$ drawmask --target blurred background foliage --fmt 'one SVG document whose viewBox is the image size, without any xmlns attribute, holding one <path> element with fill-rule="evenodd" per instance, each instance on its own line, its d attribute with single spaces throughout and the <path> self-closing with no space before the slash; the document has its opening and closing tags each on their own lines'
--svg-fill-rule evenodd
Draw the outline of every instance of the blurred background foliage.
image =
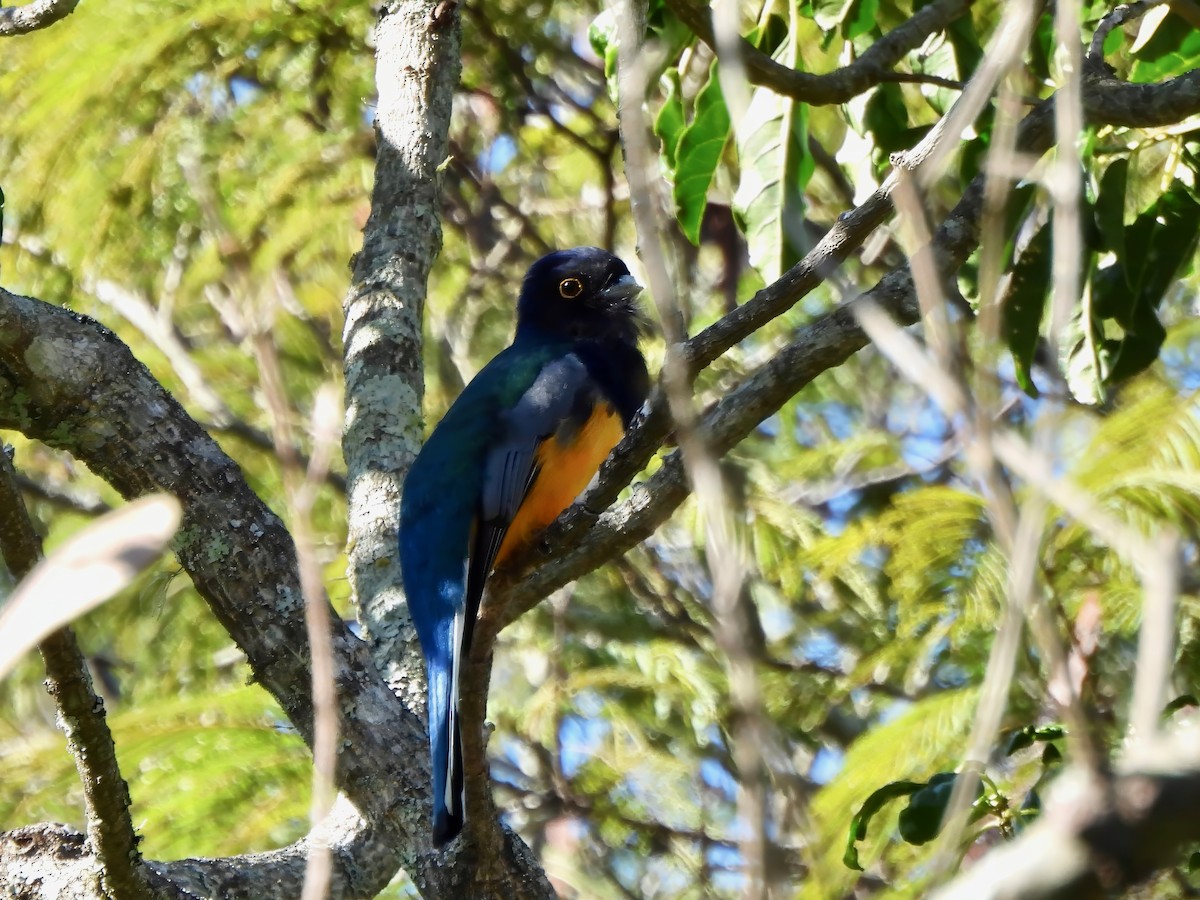
<svg viewBox="0 0 1200 900">
<path fill-rule="evenodd" d="M 238 461 L 254 489 L 282 513 L 282 486 L 251 343 L 265 333 L 277 346 L 294 410 L 307 417 L 317 387 L 340 377 L 340 304 L 367 211 L 374 154 L 371 7 L 353 2 L 120 0 L 86 4 L 55 28 L 7 42 L 0 80 L 0 174 L 7 200 L 0 264 L 5 286 L 92 315 L 114 330 Z M 1006 567 L 952 423 L 869 347 L 804 390 L 730 454 L 755 562 L 750 585 L 757 671 L 770 729 L 770 875 L 786 896 L 919 895 L 926 851 L 895 839 L 897 808 L 883 808 L 859 849 L 866 876 L 841 862 L 851 816 L 878 786 L 956 768 L 1004 601 Z M 497 799 L 568 897 L 735 897 L 742 887 L 734 746 L 739 736 L 714 623 L 700 522 L 688 504 L 648 542 L 539 606 L 501 637 L 489 708 Z M 1170 524 L 1185 537 L 1176 695 L 1200 690 L 1199 584 L 1194 577 L 1200 516 L 1200 337 L 1195 260 L 1200 121 L 1159 129 L 1093 128 L 1086 137 L 1089 306 L 1081 304 L 1063 381 L 1038 363 L 1048 266 L 1014 248 L 1025 291 L 1010 302 L 1003 356 L 968 328 L 966 350 L 992 381 L 1009 426 L 1024 431 L 1052 401 L 1065 406 L 1056 439 L 1056 461 L 1109 512 L 1148 534 Z M 463 5 L 464 63 L 444 181 L 445 246 L 429 287 L 426 421 L 434 422 L 465 381 L 510 338 L 513 296 L 527 263 L 552 247 L 600 243 L 634 260 L 634 240 L 611 91 L 614 20 L 598 3 L 484 1 Z M 890 152 L 910 147 L 951 105 L 996 27 L 1002 4 L 982 1 L 899 63 L 912 80 L 884 83 L 841 105 L 807 108 L 758 87 L 738 136 L 710 75 L 714 55 L 658 0 L 650 4 L 649 32 L 662 52 L 647 101 L 680 223 L 669 240 L 692 333 L 766 284 L 882 179 Z M 309 756 L 172 560 L 77 626 L 105 699 L 149 857 L 234 854 L 281 845 L 305 833 Z M 1065 641 L 1085 604 L 1100 607 L 1100 644 L 1087 659 L 1088 699 L 1102 740 L 1116 748 L 1124 731 L 1142 596 L 1136 575 L 1082 525 L 1051 508 L 1040 569 Z M 82 824 L 78 786 L 33 659 L 0 688 L 0 828 L 49 819 Z M 743 35 L 787 65 L 820 74 L 857 55 L 923 5 L 904 0 L 768 3 L 743 3 Z M 804 323 L 873 282 L 902 257 L 887 230 L 801 304 L 726 354 L 699 381 L 700 402 L 718 397 Z M 119 498 L 72 459 L 8 434 L 49 548 Z M 1198 65 L 1200 32 L 1166 7 L 1111 34 L 1106 60 L 1129 80 L 1158 81 Z M 342 615 L 353 615 L 344 569 L 345 500 L 336 466 L 314 512 L 326 587 Z M 1006 730 L 1052 717 L 1037 654 L 1026 651 L 1011 691 Z M 936 217 L 956 202 L 992 139 L 986 113 L 927 202 Z M 1053 39 L 1047 14 L 1012 86 L 1023 96 L 1049 96 Z M 998 744 L 991 779 L 1018 804 L 1041 770 L 1032 750 L 1007 758 Z M 1020 193 L 1009 238 L 1039 233 L 1050 201 L 1033 188 Z M 1174 896 L 1189 874 L 1166 873 L 1146 895 Z M 968 307 L 980 298 L 974 259 L 958 284 Z M 970 837 L 982 848 L 997 839 L 996 822 L 985 818 Z M 1108 8 L 1085 3 L 1085 39 Z"/>
</svg>

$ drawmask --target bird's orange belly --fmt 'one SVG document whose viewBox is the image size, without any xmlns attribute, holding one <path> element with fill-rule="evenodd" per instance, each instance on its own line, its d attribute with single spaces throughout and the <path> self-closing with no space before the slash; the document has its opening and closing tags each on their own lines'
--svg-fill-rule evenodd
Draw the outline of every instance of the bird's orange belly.
<svg viewBox="0 0 1200 900">
<path fill-rule="evenodd" d="M 500 567 L 507 557 L 527 544 L 558 517 L 584 489 L 623 434 L 621 419 L 608 404 L 600 403 L 586 423 L 565 442 L 560 442 L 557 436 L 551 436 L 539 446 L 536 461 L 539 473 L 514 518 L 496 556 L 494 566 Z"/>
</svg>

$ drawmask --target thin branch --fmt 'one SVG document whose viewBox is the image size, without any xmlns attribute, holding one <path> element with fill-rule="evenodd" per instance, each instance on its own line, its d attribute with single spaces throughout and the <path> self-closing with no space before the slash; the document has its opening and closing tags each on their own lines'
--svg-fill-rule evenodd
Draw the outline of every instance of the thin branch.
<svg viewBox="0 0 1200 900">
<path fill-rule="evenodd" d="M 53 485 L 21 473 L 17 473 L 16 482 L 23 492 L 53 505 L 89 516 L 98 516 L 112 509 L 111 505 L 102 500 L 99 496 L 89 491 L 74 490 L 64 485 Z"/>
<path fill-rule="evenodd" d="M 614 7 L 619 25 L 619 62 L 620 122 L 638 244 L 668 347 L 661 378 L 665 388 L 681 460 L 697 499 L 705 527 L 705 560 L 711 581 L 715 639 L 722 650 L 734 720 L 732 751 L 738 775 L 738 813 L 746 831 L 739 844 L 746 878 L 742 896 L 748 900 L 767 897 L 767 827 L 769 795 L 765 753 L 773 737 L 762 703 L 762 694 L 751 650 L 750 622 L 757 624 L 757 612 L 746 589 L 751 554 L 716 453 L 697 431 L 698 416 L 687 359 L 680 352 L 685 336 L 678 291 L 670 275 L 660 236 L 670 231 L 662 213 L 667 207 L 655 154 L 649 143 L 650 127 L 641 102 L 650 76 L 641 42 L 646 12 L 644 0 L 623 0 Z M 729 80 L 740 73 L 735 70 L 722 78 L 722 87 L 730 92 Z"/>
<path fill-rule="evenodd" d="M 1104 66 L 1104 57 L 1103 50 L 1105 41 L 1112 30 L 1138 18 L 1154 7 L 1162 4 L 1167 0 L 1137 0 L 1139 1 L 1128 5 L 1123 4 L 1116 7 L 1101 20 L 1093 34 L 1087 54 L 1087 65 L 1092 66 Z"/>
<path fill-rule="evenodd" d="M 48 27 L 70 15 L 78 5 L 79 0 L 35 0 L 23 6 L 4 8 L 0 8 L 0 37 L 14 36 L 25 34 Z"/>
<path fill-rule="evenodd" d="M 908 53 L 918 47 L 931 35 L 942 30 L 969 9 L 972 0 L 934 0 L 901 25 L 878 40 L 853 63 L 822 76 L 797 71 L 775 61 L 742 38 L 737 38 L 738 53 L 744 63 L 748 81 L 813 105 L 828 105 L 846 102 L 886 79 L 885 75 Z M 668 0 L 668 5 L 679 17 L 706 45 L 718 49 L 709 7 L 694 0 Z"/>
<path fill-rule="evenodd" d="M 121 774 L 102 700 L 94 691 L 85 659 L 70 627 L 62 627 L 38 644 L 47 670 L 46 686 L 58 709 L 58 724 L 65 734 L 82 783 L 88 836 L 100 866 L 102 887 L 115 897 L 150 898 L 157 894 L 149 888 L 129 810 L 131 802 L 128 786 Z M 28 574 L 42 556 L 41 540 L 32 525 L 18 489 L 15 470 L 5 448 L 0 445 L 0 551 L 8 568 L 18 579 Z"/>
<path fill-rule="evenodd" d="M 318 484 L 325 476 L 337 432 L 337 416 L 333 409 L 332 385 L 327 384 L 318 392 L 313 412 L 314 454 L 307 468 L 302 468 L 296 454 L 292 409 L 287 396 L 278 350 L 271 335 L 277 310 L 270 310 L 253 340 L 262 389 L 271 418 L 276 452 L 282 464 L 286 499 L 294 539 L 305 613 L 306 631 L 311 651 L 313 714 L 313 764 L 310 821 L 314 831 L 330 813 L 336 794 L 334 776 L 339 716 L 333 668 L 329 603 L 321 582 L 320 567 L 315 557 L 310 515 Z M 329 847 L 321 841 L 311 841 L 301 900 L 319 900 L 327 895 L 332 876 L 332 859 Z"/>
<path fill-rule="evenodd" d="M 38 236 L 19 234 L 3 236 L 3 240 L 76 282 L 81 290 L 110 308 L 151 341 L 167 360 L 189 396 L 200 408 L 209 421 L 204 423 L 206 431 L 235 435 L 253 446 L 268 450 L 276 450 L 271 435 L 236 416 L 212 388 L 191 355 L 190 348 L 167 317 L 142 292 L 87 272 L 77 279 L 68 263 Z M 344 494 L 346 489 L 346 478 L 338 472 L 328 471 L 325 479 L 331 487 Z M 307 467 L 309 460 L 301 454 L 301 463 Z M 299 448 L 291 448 L 290 452 L 299 453 Z"/>
</svg>

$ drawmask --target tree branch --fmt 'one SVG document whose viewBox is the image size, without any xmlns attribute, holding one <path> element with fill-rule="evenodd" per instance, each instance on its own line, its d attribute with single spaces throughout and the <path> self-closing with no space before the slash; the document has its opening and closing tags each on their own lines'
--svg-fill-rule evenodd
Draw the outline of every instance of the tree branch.
<svg viewBox="0 0 1200 900">
<path fill-rule="evenodd" d="M 310 845 L 315 839 L 330 849 L 333 865 L 329 896 L 333 899 L 374 897 L 395 872 L 396 841 L 406 839 L 393 829 L 370 827 L 343 797 L 331 816 L 313 834 L 285 848 L 267 852 L 221 858 L 192 858 L 167 862 L 145 861 L 158 894 L 190 900 L 202 897 L 238 897 L 290 900 L 301 896 Z M 40 824 L 0 833 L 0 885 L 40 885 L 40 893 L 21 894 L 29 900 L 108 900 L 99 887 L 100 866 L 93 847 L 83 835 L 63 825 Z"/>
<path fill-rule="evenodd" d="M 423 662 L 400 586 L 397 540 L 401 483 L 422 442 L 422 318 L 429 271 L 441 246 L 438 173 L 448 156 L 448 135 L 453 94 L 461 67 L 459 5 L 452 3 L 431 4 L 422 0 L 397 0 L 385 4 L 376 30 L 379 152 L 370 218 L 364 232 L 364 245 L 353 264 L 353 283 L 345 301 L 344 364 L 348 416 L 343 445 L 347 466 L 350 576 L 363 623 L 371 633 L 373 658 L 412 711 L 425 709 Z M 466 853 L 461 840 L 446 855 L 432 853 L 429 827 L 427 747 L 423 730 L 420 747 L 398 753 L 409 778 L 420 780 L 421 813 L 405 852 L 404 865 L 425 896 L 553 897 L 553 891 L 535 857 L 511 830 L 501 828 L 494 815 L 475 815 Z"/>
<path fill-rule="evenodd" d="M 310 662 L 293 543 L 280 521 L 249 488 L 235 465 L 112 333 L 85 316 L 0 290 L 0 427 L 15 429 L 75 455 L 129 499 L 160 490 L 179 498 L 185 514 L 175 553 L 203 598 L 246 655 L 256 679 L 274 696 L 303 737 L 312 742 L 312 716 Z M 378 675 L 363 644 L 333 616 L 335 676 L 346 728 L 337 767 L 339 783 L 370 827 L 379 829 L 388 857 L 377 891 L 396 869 L 403 849 L 417 846 L 422 827 L 404 810 L 427 791 L 427 778 L 419 766 L 395 767 L 395 757 L 421 759 L 425 751 L 425 732 L 415 716 L 405 711 Z"/>
<path fill-rule="evenodd" d="M 886 80 L 893 80 L 890 70 L 908 53 L 918 47 L 932 34 L 942 30 L 969 9 L 972 0 L 934 0 L 901 25 L 878 40 L 854 62 L 827 74 L 817 75 L 797 71 L 777 62 L 742 38 L 738 38 L 738 46 L 750 82 L 813 105 L 826 105 L 843 103 Z M 717 49 L 710 8 L 693 0 L 668 0 L 668 5 L 691 30 L 709 47 Z"/>
<path fill-rule="evenodd" d="M 94 691 L 85 660 L 71 628 L 65 626 L 46 637 L 39 645 L 47 673 L 46 686 L 58 709 L 57 724 L 64 733 L 82 782 L 88 835 L 99 865 L 100 882 L 105 890 L 119 897 L 152 898 L 129 812 L 131 802 L 128 787 L 121 774 L 111 734 L 107 725 L 103 701 Z M 26 577 L 42 556 L 42 542 L 31 524 L 17 485 L 15 470 L 4 447 L 0 446 L 0 551 L 9 570 L 18 578 Z"/>
<path fill-rule="evenodd" d="M 448 19 L 435 21 L 430 3 L 411 0 L 385 3 L 376 29 L 378 106 L 376 116 L 378 152 L 370 214 L 362 248 L 353 261 L 352 283 L 344 303 L 344 371 L 346 387 L 346 425 L 342 443 L 347 472 L 349 578 L 362 621 L 371 635 L 374 660 L 389 682 L 404 690 L 405 705 L 414 710 L 424 710 L 424 683 L 420 654 L 401 591 L 397 539 L 402 479 L 420 447 L 424 431 L 421 414 L 424 387 L 422 359 L 422 319 L 429 271 L 442 243 L 437 169 L 447 158 L 451 99 L 460 68 L 458 12 L 451 3 L 438 6 L 450 9 Z"/>
<path fill-rule="evenodd" d="M 78 5 L 79 0 L 35 0 L 23 6 L 4 8 L 0 8 L 0 37 L 14 36 L 25 34 L 48 27 L 71 14 Z"/>
</svg>

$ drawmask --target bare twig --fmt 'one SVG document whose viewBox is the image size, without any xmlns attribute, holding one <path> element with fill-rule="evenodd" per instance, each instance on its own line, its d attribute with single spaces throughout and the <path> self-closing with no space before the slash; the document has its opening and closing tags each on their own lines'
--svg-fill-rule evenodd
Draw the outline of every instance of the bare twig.
<svg viewBox="0 0 1200 900">
<path fill-rule="evenodd" d="M 732 751 L 738 774 L 738 809 L 746 830 L 740 845 L 746 876 L 743 898 L 757 900 L 767 897 L 767 836 L 768 796 L 765 750 L 770 737 L 747 626 L 748 617 L 755 614 L 745 589 L 750 555 L 743 530 L 736 525 L 731 497 L 720 467 L 719 458 L 697 428 L 698 420 L 688 363 L 681 349 L 686 336 L 682 327 L 682 311 L 659 236 L 669 231 L 661 211 L 666 207 L 661 179 L 655 177 L 657 162 L 648 140 L 649 126 L 642 102 L 649 79 L 639 38 L 644 31 L 645 3 L 627 0 L 616 7 L 620 31 L 619 49 L 620 121 L 638 243 L 667 344 L 662 377 L 683 465 L 701 510 L 705 528 L 706 560 L 711 573 L 715 636 L 724 653 L 731 703 L 736 719 Z M 749 93 L 740 64 L 722 74 L 722 86 L 728 100 L 741 99 L 740 111 L 731 101 L 731 114 L 736 120 L 748 105 Z M 718 28 L 718 53 L 731 51 L 738 60 L 737 4 L 725 3 L 717 7 L 734 11 L 732 30 L 723 14 L 717 17 L 733 40 L 722 40 Z"/>
<path fill-rule="evenodd" d="M 296 453 L 292 409 L 287 397 L 277 351 L 268 326 L 253 337 L 263 391 L 271 418 L 277 453 L 281 461 L 291 528 L 295 543 L 309 645 L 311 649 L 313 712 L 313 785 L 310 818 L 314 833 L 331 812 L 335 795 L 335 775 L 338 720 L 329 609 L 316 556 L 310 516 L 317 489 L 325 476 L 338 428 L 333 385 L 327 385 L 318 393 L 313 412 L 314 454 L 305 471 Z M 327 895 L 332 873 L 331 849 L 321 840 L 311 840 L 301 900 L 319 900 Z"/>
<path fill-rule="evenodd" d="M 1135 740 L 1142 742 L 1151 740 L 1158 731 L 1166 702 L 1175 658 L 1176 610 L 1179 591 L 1181 546 L 1179 535 L 1167 531 L 1152 542 L 1152 552 L 1141 559 L 1139 567 L 1144 590 L 1143 613 L 1140 629 L 1136 672 L 1129 721 Z"/>
</svg>

